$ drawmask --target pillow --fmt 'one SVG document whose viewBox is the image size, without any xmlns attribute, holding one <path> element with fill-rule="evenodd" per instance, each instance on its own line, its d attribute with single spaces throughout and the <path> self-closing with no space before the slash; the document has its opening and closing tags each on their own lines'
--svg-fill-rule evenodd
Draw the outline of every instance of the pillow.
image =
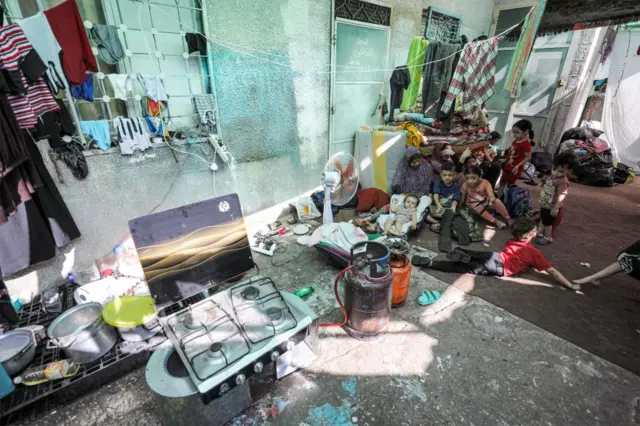
<svg viewBox="0 0 640 426">
<path fill-rule="evenodd" d="M 368 212 L 373 208 L 380 209 L 385 206 L 389 205 L 390 199 L 389 195 L 385 192 L 379 189 L 375 188 L 367 188 L 361 190 L 357 192 L 358 202 L 356 209 L 356 212 Z"/>
</svg>

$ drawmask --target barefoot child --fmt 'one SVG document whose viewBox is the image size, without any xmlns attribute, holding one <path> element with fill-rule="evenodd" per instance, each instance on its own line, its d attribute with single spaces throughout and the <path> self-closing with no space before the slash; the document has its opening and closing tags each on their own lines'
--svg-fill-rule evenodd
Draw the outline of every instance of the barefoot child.
<svg viewBox="0 0 640 426">
<path fill-rule="evenodd" d="M 436 223 L 443 215 L 446 209 L 450 209 L 455 212 L 461 196 L 460 189 L 460 185 L 454 182 L 455 172 L 455 165 L 451 162 L 442 164 L 439 180 L 434 181 L 432 195 L 434 203 L 430 207 L 430 213 L 428 220 L 432 223 Z"/>
<path fill-rule="evenodd" d="M 501 180 L 504 187 L 509 185 L 516 184 L 519 177 L 524 170 L 525 163 L 531 160 L 532 154 L 532 142 L 534 135 L 532 124 L 529 120 L 519 120 L 512 128 L 512 133 L 515 140 L 508 151 L 507 159 L 503 167 L 503 172 Z"/>
<path fill-rule="evenodd" d="M 540 212 L 541 218 L 538 230 L 538 236 L 534 242 L 539 245 L 546 245 L 552 242 L 552 233 L 559 224 L 554 224 L 554 222 L 558 222 L 564 213 L 563 204 L 568 192 L 569 184 L 568 174 L 577 161 L 573 153 L 561 153 L 554 158 L 552 172 L 544 181 L 540 198 Z"/>
<path fill-rule="evenodd" d="M 592 283 L 598 285 L 600 284 L 600 280 L 619 273 L 624 272 L 640 281 L 640 240 L 639 240 L 618 254 L 617 261 L 611 264 L 605 268 L 594 274 L 574 281 L 574 283 L 579 284 Z"/>
<path fill-rule="evenodd" d="M 531 218 L 521 217 L 515 220 L 511 228 L 513 239 L 507 242 L 502 252 L 485 251 L 481 252 L 463 249 L 458 247 L 451 252 L 447 254 L 448 261 L 439 261 L 417 255 L 413 257 L 412 264 L 446 272 L 467 273 L 478 275 L 501 276 L 508 277 L 516 274 L 531 266 L 540 271 L 545 271 L 560 284 L 574 290 L 579 290 L 580 286 L 569 281 L 549 263 L 542 253 L 531 244 L 532 239 L 536 237 L 536 224 Z"/>
<path fill-rule="evenodd" d="M 490 183 L 486 180 L 482 178 L 482 170 L 477 166 L 470 166 L 464 172 L 466 181 L 462 187 L 461 191 L 462 195 L 462 202 L 473 209 L 474 212 L 488 222 L 495 225 L 500 229 L 506 228 L 506 224 L 492 216 L 488 209 L 495 210 L 498 214 L 508 222 L 511 218 L 503 203 L 496 198 Z"/>
<path fill-rule="evenodd" d="M 402 229 L 404 224 L 411 223 L 411 229 L 413 230 L 417 229 L 417 207 L 420 200 L 414 195 L 407 195 L 405 199 L 402 207 L 398 207 L 397 199 L 393 199 L 390 210 L 393 215 L 386 223 L 385 226 L 384 235 L 392 234 L 398 236 L 403 235 Z"/>
</svg>

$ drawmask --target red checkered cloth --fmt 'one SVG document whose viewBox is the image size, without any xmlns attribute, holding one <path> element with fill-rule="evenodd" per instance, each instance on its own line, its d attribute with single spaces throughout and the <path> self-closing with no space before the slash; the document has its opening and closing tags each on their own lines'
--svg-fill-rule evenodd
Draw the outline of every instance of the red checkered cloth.
<svg viewBox="0 0 640 426">
<path fill-rule="evenodd" d="M 494 94 L 495 79 L 498 37 L 490 39 L 467 44 L 456 68 L 445 99 L 441 109 L 443 113 L 448 113 L 459 94 L 463 92 L 462 114 L 464 119 L 472 119 L 473 108 L 482 104 Z"/>
</svg>

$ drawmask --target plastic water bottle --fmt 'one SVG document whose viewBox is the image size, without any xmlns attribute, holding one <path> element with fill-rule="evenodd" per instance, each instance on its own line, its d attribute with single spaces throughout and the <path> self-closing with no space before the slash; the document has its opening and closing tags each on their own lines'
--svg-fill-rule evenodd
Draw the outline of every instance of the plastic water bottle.
<svg viewBox="0 0 640 426">
<path fill-rule="evenodd" d="M 314 287 L 312 286 L 308 286 L 299 289 L 293 292 L 293 294 L 301 298 L 305 297 L 309 295 L 314 292 Z"/>
</svg>

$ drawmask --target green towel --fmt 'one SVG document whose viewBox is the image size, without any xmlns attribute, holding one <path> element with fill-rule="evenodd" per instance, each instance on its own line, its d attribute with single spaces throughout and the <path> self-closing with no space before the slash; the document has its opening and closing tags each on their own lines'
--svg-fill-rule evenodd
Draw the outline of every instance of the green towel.
<svg viewBox="0 0 640 426">
<path fill-rule="evenodd" d="M 537 5 L 533 7 L 527 15 L 523 24 L 518 42 L 515 49 L 505 82 L 504 89 L 510 92 L 512 98 L 516 98 L 520 96 L 522 82 L 529 58 L 535 42 L 537 32 L 542 16 L 544 12 L 547 0 L 539 0 Z"/>
<path fill-rule="evenodd" d="M 411 79 L 408 89 L 404 90 L 403 99 L 400 109 L 404 111 L 414 107 L 417 99 L 420 86 L 421 77 L 426 55 L 426 50 L 429 42 L 421 36 L 414 36 L 410 46 L 407 61 L 407 65 Z"/>
</svg>

